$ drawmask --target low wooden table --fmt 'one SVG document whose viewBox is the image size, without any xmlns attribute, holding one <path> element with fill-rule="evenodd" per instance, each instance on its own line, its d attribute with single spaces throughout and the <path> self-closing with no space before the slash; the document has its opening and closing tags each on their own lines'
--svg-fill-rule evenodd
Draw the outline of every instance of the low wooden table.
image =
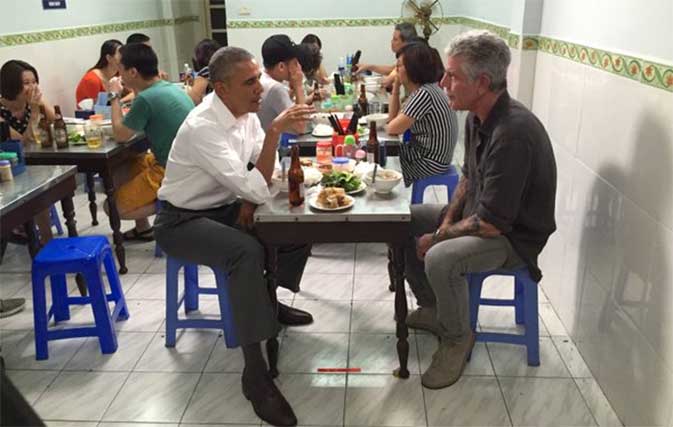
<svg viewBox="0 0 673 427">
<path fill-rule="evenodd" d="M 409 374 L 407 366 L 409 348 L 408 339 L 408 329 L 405 322 L 407 314 L 407 304 L 404 279 L 404 246 L 409 237 L 410 217 L 410 199 L 411 191 L 400 183 L 391 194 L 385 195 L 376 194 L 370 187 L 362 194 L 353 196 L 356 200 L 354 206 L 347 211 L 339 212 L 318 212 L 309 207 L 308 199 L 314 195 L 310 194 L 302 206 L 290 208 L 287 193 L 280 193 L 270 202 L 258 207 L 255 213 L 255 230 L 257 235 L 268 247 L 270 275 L 270 281 L 275 281 L 277 270 L 277 248 L 282 245 L 293 244 L 366 242 L 382 242 L 391 245 L 393 278 L 395 286 L 395 308 L 397 347 L 400 366 L 393 374 L 402 378 L 408 378 Z M 389 158 L 387 168 L 399 169 L 399 158 Z"/>
<path fill-rule="evenodd" d="M 97 172 L 102 178 L 109 209 L 109 221 L 112 229 L 116 255 L 120 266 L 119 270 L 120 274 L 125 274 L 128 270 L 126 264 L 122 234 L 120 230 L 121 222 L 114 198 L 115 188 L 113 178 L 114 171 L 139 153 L 147 150 L 149 143 L 144 135 L 138 135 L 125 143 L 118 143 L 106 137 L 101 147 L 92 149 L 84 145 L 70 146 L 64 149 L 58 149 L 54 147 L 43 148 L 37 144 L 29 143 L 25 145 L 25 157 L 28 165 L 75 165 L 80 173 L 86 173 L 89 198 L 89 206 L 92 217 L 92 224 L 97 225 L 97 209 L 94 188 L 94 176 Z"/>
</svg>

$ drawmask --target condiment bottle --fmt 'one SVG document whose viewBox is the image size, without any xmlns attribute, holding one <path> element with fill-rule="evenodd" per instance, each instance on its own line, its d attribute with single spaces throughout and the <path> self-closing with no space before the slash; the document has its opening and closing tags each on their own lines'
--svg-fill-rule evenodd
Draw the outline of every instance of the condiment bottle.
<svg viewBox="0 0 673 427">
<path fill-rule="evenodd" d="M 13 176 L 11 168 L 11 165 L 9 160 L 0 160 L 0 181 L 4 182 L 7 181 L 11 181 L 13 180 Z"/>
<path fill-rule="evenodd" d="M 355 154 L 357 150 L 355 138 L 353 135 L 347 135 L 344 139 L 344 144 L 343 155 L 346 157 L 350 158 L 354 158 Z"/>
<path fill-rule="evenodd" d="M 332 157 L 332 145 L 331 141 L 319 141 L 316 145 L 316 159 L 317 163 L 322 164 L 330 164 Z"/>
</svg>

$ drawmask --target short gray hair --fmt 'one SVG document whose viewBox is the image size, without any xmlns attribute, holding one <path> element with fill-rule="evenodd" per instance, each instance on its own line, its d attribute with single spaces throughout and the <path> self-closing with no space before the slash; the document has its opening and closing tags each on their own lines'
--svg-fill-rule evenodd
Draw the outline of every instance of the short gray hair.
<svg viewBox="0 0 673 427">
<path fill-rule="evenodd" d="M 400 37 L 403 42 L 406 42 L 415 37 L 418 37 L 415 25 L 409 22 L 403 22 L 395 25 L 394 30 L 399 31 L 400 33 Z"/>
<path fill-rule="evenodd" d="M 208 68 L 210 81 L 214 82 L 218 81 L 223 82 L 230 78 L 234 71 L 234 67 L 241 62 L 253 60 L 254 56 L 246 50 L 241 48 L 228 46 L 218 49 L 213 55 L 208 65 Z"/>
<path fill-rule="evenodd" d="M 485 30 L 472 30 L 454 37 L 445 50 L 446 55 L 452 57 L 459 56 L 464 59 L 463 70 L 472 82 L 481 74 L 485 74 L 490 78 L 491 82 L 489 89 L 495 92 L 507 88 L 507 69 L 511 60 L 510 50 L 505 41 L 493 33 Z"/>
</svg>

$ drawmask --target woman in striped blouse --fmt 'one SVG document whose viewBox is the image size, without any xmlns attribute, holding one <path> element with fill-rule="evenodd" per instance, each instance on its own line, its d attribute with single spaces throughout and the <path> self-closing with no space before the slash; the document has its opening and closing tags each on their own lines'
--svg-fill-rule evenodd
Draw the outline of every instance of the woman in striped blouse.
<svg viewBox="0 0 673 427">
<path fill-rule="evenodd" d="M 447 96 L 438 84 L 443 74 L 443 67 L 439 53 L 424 42 L 414 42 L 405 45 L 397 54 L 397 75 L 389 103 L 389 122 L 386 129 L 389 134 L 402 135 L 405 131 L 410 130 L 412 138 L 400 145 L 400 158 L 405 185 L 410 186 L 415 180 L 447 172 L 450 166 L 458 137 L 458 126 L 456 113 L 450 109 Z M 408 96 L 404 104 L 400 105 L 400 85 L 403 85 Z"/>
</svg>

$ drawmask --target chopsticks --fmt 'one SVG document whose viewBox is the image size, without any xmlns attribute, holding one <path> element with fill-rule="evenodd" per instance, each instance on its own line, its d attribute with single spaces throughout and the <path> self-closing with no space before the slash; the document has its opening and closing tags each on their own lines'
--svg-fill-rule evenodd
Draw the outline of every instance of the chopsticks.
<svg viewBox="0 0 673 427">
<path fill-rule="evenodd" d="M 328 115 L 328 119 L 334 131 L 339 135 L 341 135 L 342 130 L 338 121 L 334 116 L 335 115 L 332 114 Z"/>
<path fill-rule="evenodd" d="M 338 135 L 344 135 L 347 133 L 346 132 L 341 125 L 338 118 L 334 114 L 330 114 L 328 117 L 328 121 L 329 120 L 331 125 L 335 131 Z"/>
<path fill-rule="evenodd" d="M 355 134 L 357 130 L 357 127 L 360 116 L 360 113 L 357 111 L 355 111 L 352 116 L 346 130 L 347 135 L 348 134 Z"/>
</svg>

